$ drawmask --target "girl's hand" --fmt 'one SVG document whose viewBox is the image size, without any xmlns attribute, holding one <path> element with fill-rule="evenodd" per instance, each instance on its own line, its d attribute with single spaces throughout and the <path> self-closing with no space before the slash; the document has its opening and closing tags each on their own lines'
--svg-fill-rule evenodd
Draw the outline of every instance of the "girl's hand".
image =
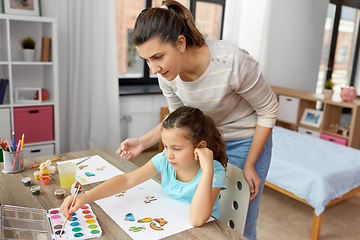
<svg viewBox="0 0 360 240">
<path fill-rule="evenodd" d="M 65 217 L 67 219 L 68 219 L 72 220 L 72 216 L 71 213 L 75 212 L 87 202 L 84 201 L 85 195 L 83 194 L 79 194 L 81 195 L 77 195 L 77 196 L 72 207 L 70 208 L 71 205 L 75 196 L 73 195 L 66 197 L 62 204 L 60 208 L 60 210 Z"/>
<path fill-rule="evenodd" d="M 200 163 L 200 165 L 203 170 L 203 171 L 208 169 L 212 170 L 214 169 L 213 162 L 213 152 L 209 148 L 203 147 L 205 148 L 195 148 L 194 152 L 195 158 L 196 161 L 197 159 Z"/>
<path fill-rule="evenodd" d="M 256 173 L 254 165 L 249 164 L 249 165 L 244 164 L 243 173 L 245 178 L 249 185 L 250 191 L 250 197 L 249 201 L 253 200 L 257 195 L 258 195 L 261 182 L 260 178 L 259 178 L 257 173 Z"/>
<path fill-rule="evenodd" d="M 126 139 L 123 143 L 122 141 L 121 146 L 116 152 L 123 158 L 128 159 L 128 160 L 137 156 L 138 155 L 145 149 L 141 142 L 136 138 L 132 138 L 134 139 Z"/>
</svg>

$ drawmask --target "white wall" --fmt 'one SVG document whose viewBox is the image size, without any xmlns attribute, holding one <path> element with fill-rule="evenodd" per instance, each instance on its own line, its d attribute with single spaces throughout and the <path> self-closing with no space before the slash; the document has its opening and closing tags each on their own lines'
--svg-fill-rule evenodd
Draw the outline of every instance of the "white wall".
<svg viewBox="0 0 360 240">
<path fill-rule="evenodd" d="M 259 0 L 255 1 L 249 0 L 228 0 L 227 5 L 237 5 L 237 10 L 233 7 L 226 9 L 225 15 L 224 32 L 224 39 L 236 42 L 238 46 L 245 49 L 258 60 L 269 83 L 273 85 L 292 88 L 307 91 L 314 92 L 316 87 L 317 78 L 321 55 L 325 21 L 326 17 L 329 0 Z M 241 17 L 237 23 L 232 22 L 229 16 L 233 10 Z"/>
</svg>

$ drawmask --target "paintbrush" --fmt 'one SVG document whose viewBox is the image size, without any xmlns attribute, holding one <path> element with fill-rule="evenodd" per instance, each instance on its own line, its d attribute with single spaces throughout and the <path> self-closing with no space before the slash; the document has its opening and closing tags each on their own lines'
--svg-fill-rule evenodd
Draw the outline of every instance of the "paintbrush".
<svg viewBox="0 0 360 240">
<path fill-rule="evenodd" d="M 78 187 L 75 193 L 75 195 L 70 207 L 71 209 L 75 201 L 77 195 L 80 188 L 81 187 Z M 61 239 L 61 236 L 63 232 L 63 230 L 68 219 L 66 219 L 60 231 L 59 239 L 60 237 Z"/>
</svg>

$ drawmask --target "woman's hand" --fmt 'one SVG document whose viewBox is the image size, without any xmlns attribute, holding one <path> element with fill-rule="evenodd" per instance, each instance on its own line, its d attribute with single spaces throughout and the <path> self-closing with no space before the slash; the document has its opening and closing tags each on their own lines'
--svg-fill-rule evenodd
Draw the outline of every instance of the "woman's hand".
<svg viewBox="0 0 360 240">
<path fill-rule="evenodd" d="M 245 178 L 249 185 L 250 191 L 250 197 L 249 201 L 253 200 L 254 198 L 258 195 L 261 182 L 261 181 L 256 172 L 254 165 L 250 164 L 247 165 L 246 162 L 243 169 L 243 173 Z"/>
<path fill-rule="evenodd" d="M 60 208 L 60 210 L 65 217 L 67 219 L 68 219 L 72 220 L 72 216 L 71 213 L 76 212 L 80 207 L 84 206 L 86 202 L 85 199 L 85 193 L 83 194 L 77 195 L 73 205 L 70 209 L 70 207 L 74 199 L 75 195 L 71 195 L 65 198 Z"/>
<path fill-rule="evenodd" d="M 142 152 L 145 148 L 138 138 L 134 138 L 130 139 L 127 139 L 121 143 L 121 147 L 116 151 L 122 158 L 128 159 L 128 160 L 137 156 Z"/>
<path fill-rule="evenodd" d="M 198 160 L 203 171 L 208 169 L 214 171 L 213 160 L 213 151 L 208 148 L 205 147 L 201 148 L 195 148 L 194 152 L 195 156 L 195 160 Z"/>
</svg>

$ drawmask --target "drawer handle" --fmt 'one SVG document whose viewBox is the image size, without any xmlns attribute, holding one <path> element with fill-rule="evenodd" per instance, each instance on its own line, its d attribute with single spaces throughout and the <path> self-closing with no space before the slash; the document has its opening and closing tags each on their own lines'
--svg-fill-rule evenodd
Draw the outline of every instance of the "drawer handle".
<svg viewBox="0 0 360 240">
<path fill-rule="evenodd" d="M 313 134 L 311 132 L 307 131 L 305 132 L 308 134 Z"/>
<path fill-rule="evenodd" d="M 286 100 L 291 102 L 293 100 L 288 98 Z"/>
<path fill-rule="evenodd" d="M 41 152 L 41 150 L 39 149 L 35 150 L 31 150 L 31 153 Z"/>
<path fill-rule="evenodd" d="M 332 139 L 328 139 L 331 141 L 336 142 L 336 140 Z"/>
<path fill-rule="evenodd" d="M 38 113 L 40 111 L 38 110 L 29 110 L 29 113 Z"/>
</svg>

